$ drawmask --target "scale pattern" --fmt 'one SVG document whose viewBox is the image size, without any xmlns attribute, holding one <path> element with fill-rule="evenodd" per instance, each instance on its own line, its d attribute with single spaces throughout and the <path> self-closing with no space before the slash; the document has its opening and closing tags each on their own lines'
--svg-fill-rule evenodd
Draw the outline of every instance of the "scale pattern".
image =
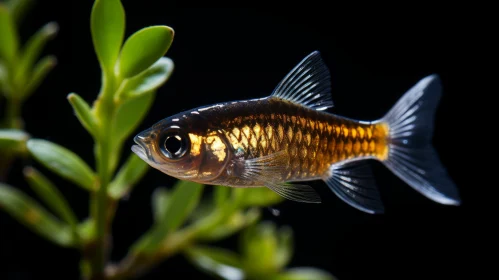
<svg viewBox="0 0 499 280">
<path fill-rule="evenodd" d="M 376 157 L 383 159 L 387 154 L 386 136 L 388 132 L 385 124 L 380 123 L 376 124 L 364 123 L 336 116 L 297 106 L 291 103 L 280 101 L 284 103 L 275 110 L 269 110 L 270 113 L 260 113 L 237 116 L 228 120 L 223 124 L 225 135 L 235 151 L 244 151 L 245 159 L 265 156 L 283 150 L 288 151 L 288 158 L 285 171 L 282 175 L 283 181 L 317 178 L 322 176 L 332 164 L 348 159 L 366 157 Z"/>
</svg>

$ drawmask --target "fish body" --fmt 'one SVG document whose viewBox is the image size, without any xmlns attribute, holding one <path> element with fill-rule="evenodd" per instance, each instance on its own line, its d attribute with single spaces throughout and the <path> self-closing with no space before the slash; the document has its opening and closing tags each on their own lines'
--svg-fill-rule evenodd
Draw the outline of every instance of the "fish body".
<svg viewBox="0 0 499 280">
<path fill-rule="evenodd" d="M 368 213 L 382 213 L 384 209 L 369 166 L 370 159 L 380 161 L 394 173 L 415 189 L 432 200 L 445 204 L 458 205 L 460 201 L 457 189 L 446 173 L 430 143 L 433 127 L 433 115 L 440 96 L 440 83 L 437 75 L 431 75 L 423 79 L 406 93 L 385 116 L 377 120 L 365 121 L 352 119 L 327 112 L 333 105 L 329 73 L 318 52 L 313 52 L 299 63 L 279 84 L 269 96 L 256 99 L 227 102 L 188 110 L 162 120 L 137 135 L 132 150 L 151 166 L 171 176 L 210 185 L 221 185 L 231 187 L 266 187 L 288 199 L 303 202 L 321 202 L 320 198 L 313 188 L 303 183 L 312 180 L 323 180 L 338 197 L 355 208 Z"/>
</svg>

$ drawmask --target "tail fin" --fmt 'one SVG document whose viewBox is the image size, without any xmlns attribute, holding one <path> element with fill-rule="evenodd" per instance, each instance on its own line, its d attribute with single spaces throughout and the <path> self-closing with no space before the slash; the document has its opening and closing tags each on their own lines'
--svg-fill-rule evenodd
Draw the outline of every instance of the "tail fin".
<svg viewBox="0 0 499 280">
<path fill-rule="evenodd" d="M 441 204 L 454 205 L 460 205 L 460 200 L 458 190 L 448 175 L 431 143 L 433 132 L 434 116 L 441 94 L 440 78 L 436 75 L 431 75 L 420 80 L 417 84 L 407 91 L 384 117 L 380 121 L 387 123 L 389 127 L 389 155 L 383 162 L 391 171 L 413 188 L 425 196 Z"/>
</svg>

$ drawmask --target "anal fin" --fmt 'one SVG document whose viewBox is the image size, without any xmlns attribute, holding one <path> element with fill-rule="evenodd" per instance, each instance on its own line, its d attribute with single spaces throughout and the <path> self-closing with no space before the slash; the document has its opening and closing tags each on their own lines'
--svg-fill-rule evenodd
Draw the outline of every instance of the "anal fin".
<svg viewBox="0 0 499 280">
<path fill-rule="evenodd" d="M 370 167 L 367 162 L 359 160 L 336 164 L 332 165 L 329 171 L 329 176 L 324 178 L 323 179 L 331 190 L 342 200 L 351 206 L 357 209 L 370 214 L 379 214 L 384 212 L 384 207 Z"/>
</svg>

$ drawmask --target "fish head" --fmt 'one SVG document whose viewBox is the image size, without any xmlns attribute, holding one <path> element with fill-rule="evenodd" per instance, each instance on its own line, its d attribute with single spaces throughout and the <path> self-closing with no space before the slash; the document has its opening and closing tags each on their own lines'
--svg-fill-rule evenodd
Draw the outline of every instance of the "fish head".
<svg viewBox="0 0 499 280">
<path fill-rule="evenodd" d="M 158 122 L 149 128 L 137 134 L 134 138 L 135 145 L 132 146 L 132 151 L 152 167 L 170 176 L 183 180 L 188 180 L 206 184 L 214 181 L 224 170 L 232 155 L 225 137 L 221 131 L 213 128 L 207 120 L 199 116 L 194 115 L 188 116 L 180 114 L 165 119 Z"/>
</svg>

